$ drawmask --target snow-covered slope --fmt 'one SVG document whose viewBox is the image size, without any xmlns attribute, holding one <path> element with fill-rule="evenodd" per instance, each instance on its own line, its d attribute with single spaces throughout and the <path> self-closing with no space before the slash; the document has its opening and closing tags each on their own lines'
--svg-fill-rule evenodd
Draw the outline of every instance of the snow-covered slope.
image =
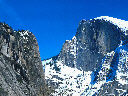
<svg viewBox="0 0 128 96">
<path fill-rule="evenodd" d="M 102 66 L 99 71 L 96 71 L 92 72 L 91 85 L 90 87 L 89 85 L 88 91 L 86 88 L 85 92 L 82 93 L 81 96 L 91 96 L 95 94 L 101 94 L 105 87 L 105 84 L 114 83 L 112 84 L 111 84 L 111 88 L 113 88 L 114 84 L 118 83 L 117 84 L 116 87 L 117 88 L 111 89 L 106 90 L 106 93 L 104 93 L 105 96 L 112 95 L 111 92 L 111 90 L 115 91 L 113 92 L 114 96 L 118 96 L 119 94 L 123 96 L 128 95 L 127 93 L 128 93 L 127 91 L 128 87 L 127 88 L 128 82 L 128 44 L 118 47 L 115 51 L 111 51 L 113 52 L 107 54 L 103 60 Z M 125 95 L 122 94 L 125 93 Z"/>
<path fill-rule="evenodd" d="M 61 94 L 61 96 L 74 96 L 78 96 L 84 92 L 85 88 L 89 88 L 88 87 L 91 81 L 91 73 L 89 70 L 88 72 L 77 70 L 79 69 L 69 67 L 65 65 L 63 65 L 61 61 L 56 61 L 55 65 L 52 60 L 52 59 L 49 60 L 44 61 L 41 63 L 45 64 L 45 78 L 48 80 L 52 80 L 53 83 L 59 83 L 59 85 L 57 89 L 55 89 L 55 93 L 52 93 L 52 95 L 56 96 L 60 96 L 59 94 Z M 50 62 L 51 64 L 51 65 L 49 64 Z"/>
<path fill-rule="evenodd" d="M 51 94 L 54 96 L 109 96 L 126 96 L 128 93 L 128 41 L 127 37 L 128 25 L 128 21 L 121 20 L 116 18 L 106 16 L 102 16 L 87 21 L 83 20 L 81 21 L 77 31 L 77 33 L 71 40 L 67 40 L 63 46 L 62 50 L 58 56 L 57 55 L 56 59 L 52 58 L 48 60 L 44 60 L 42 63 L 44 67 L 45 73 L 45 77 L 49 85 L 51 85 L 55 86 L 55 92 Z"/>
<path fill-rule="evenodd" d="M 100 17 L 94 18 L 95 20 L 99 19 L 103 20 L 108 21 L 113 24 L 117 26 L 123 31 L 125 32 L 125 36 L 126 35 L 128 35 L 128 33 L 126 33 L 126 32 L 128 29 L 128 21 L 123 20 L 111 17 L 107 16 L 102 16 Z"/>
</svg>

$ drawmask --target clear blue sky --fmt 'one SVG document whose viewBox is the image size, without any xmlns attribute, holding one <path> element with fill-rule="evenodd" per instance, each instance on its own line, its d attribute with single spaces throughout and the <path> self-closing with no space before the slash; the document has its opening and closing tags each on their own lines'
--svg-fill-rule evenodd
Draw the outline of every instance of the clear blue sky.
<svg viewBox="0 0 128 96">
<path fill-rule="evenodd" d="M 5 22 L 10 25 L 14 29 L 22 29 L 29 30 L 34 33 L 34 34 L 37 38 L 39 44 L 40 52 L 42 60 L 57 55 L 60 51 L 65 40 L 70 39 L 75 35 L 78 25 L 79 21 L 82 19 L 91 19 L 100 16 L 110 16 L 126 20 L 128 21 L 128 0 L 0 0 L 0 20 L 1 22 Z"/>
</svg>

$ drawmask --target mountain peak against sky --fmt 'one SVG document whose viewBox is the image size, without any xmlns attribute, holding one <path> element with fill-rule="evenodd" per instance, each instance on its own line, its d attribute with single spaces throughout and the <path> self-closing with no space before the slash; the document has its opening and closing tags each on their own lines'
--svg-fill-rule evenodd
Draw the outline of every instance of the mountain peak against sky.
<svg viewBox="0 0 128 96">
<path fill-rule="evenodd" d="M 110 21 L 108 22 L 115 24 L 113 25 L 117 25 L 122 31 L 125 31 L 125 35 L 127 35 L 126 30 L 128 30 L 128 21 L 123 20 L 111 17 L 107 16 L 101 16 L 93 19 L 96 19 L 94 20 L 98 19 L 102 19 L 106 21 Z"/>
<path fill-rule="evenodd" d="M 128 11 L 128 0 L 0 0 L 0 23 L 0 44 L 0 95 L 11 96 L 16 96 L 14 95 L 23 96 L 63 96 L 128 96 Z"/>
<path fill-rule="evenodd" d="M 40 51 L 42 59 L 50 58 L 50 57 L 54 56 L 60 52 L 63 43 L 66 39 L 70 39 L 75 35 L 78 25 L 79 21 L 83 19 L 89 20 L 89 19 L 101 16 L 107 16 L 119 18 L 128 21 L 127 15 L 128 17 L 127 9 L 128 11 L 127 3 L 128 5 L 128 0 L 105 0 L 107 1 L 101 0 L 52 0 L 4 0 L 0 0 L 0 12 L 1 12 L 0 16 L 0 20 L 1 22 L 5 22 L 10 25 L 13 29 L 20 29 L 29 30 L 34 33 L 34 34 L 37 38 L 40 47 Z M 21 7 L 18 6 L 23 6 Z"/>
<path fill-rule="evenodd" d="M 76 35 L 70 40 L 66 40 L 59 55 L 56 56 L 56 58 L 52 58 L 48 60 L 43 61 L 42 63 L 44 67 L 45 72 L 45 76 L 47 80 L 49 85 L 55 85 L 55 93 L 53 93 L 54 96 L 58 96 L 60 93 L 63 96 L 71 95 L 72 96 L 104 96 L 109 96 L 113 94 L 116 96 L 121 96 L 119 95 L 125 96 L 128 92 L 128 72 L 127 68 L 128 62 L 128 50 L 127 44 L 128 46 L 127 31 L 128 26 L 126 21 L 115 18 L 106 16 L 102 16 L 93 19 L 87 20 L 81 20 L 77 29 Z M 71 74 L 74 73 L 73 75 Z"/>
</svg>

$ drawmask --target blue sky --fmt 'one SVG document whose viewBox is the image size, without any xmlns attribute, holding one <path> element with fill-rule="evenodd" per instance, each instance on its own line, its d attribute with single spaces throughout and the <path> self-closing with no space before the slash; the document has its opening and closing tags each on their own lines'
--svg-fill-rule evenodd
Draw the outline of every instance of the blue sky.
<svg viewBox="0 0 128 96">
<path fill-rule="evenodd" d="M 17 30 L 18 29 L 22 29 L 29 30 L 34 33 L 38 41 L 41 56 L 42 60 L 45 59 L 49 58 L 58 54 L 60 51 L 65 40 L 70 39 L 75 35 L 80 20 L 85 19 L 91 19 L 100 16 L 111 16 L 116 18 L 123 19 L 128 21 L 128 0 L 0 0 L 0 20 L 1 22 L 5 22 L 10 25 L 13 29 Z"/>
</svg>

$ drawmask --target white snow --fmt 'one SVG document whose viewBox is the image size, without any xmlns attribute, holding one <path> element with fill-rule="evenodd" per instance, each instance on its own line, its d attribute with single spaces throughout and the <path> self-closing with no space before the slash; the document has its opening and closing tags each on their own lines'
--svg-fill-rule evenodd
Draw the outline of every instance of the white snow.
<svg viewBox="0 0 128 96">
<path fill-rule="evenodd" d="M 127 70 L 128 66 L 128 52 L 122 49 L 120 49 L 120 55 L 119 59 L 118 70 L 115 72 L 117 73 L 116 77 L 118 82 L 123 85 L 128 84 L 128 68 Z"/>
<path fill-rule="evenodd" d="M 83 96 L 91 96 L 97 92 L 101 87 L 105 82 L 106 84 L 106 77 L 107 73 L 110 68 L 110 62 L 115 53 L 114 51 L 111 52 L 106 54 L 108 55 L 105 56 L 110 57 L 108 56 L 112 57 L 109 59 L 105 59 L 103 62 L 101 70 L 99 71 L 98 80 L 94 85 L 90 85 L 88 90 L 86 91 L 88 92 L 84 92 L 80 95 Z"/>
<path fill-rule="evenodd" d="M 106 82 L 106 76 L 108 72 L 108 71 L 110 68 L 111 60 L 112 60 L 115 53 L 116 52 L 114 51 L 110 52 L 112 53 L 107 53 L 107 56 L 112 57 L 108 59 L 105 59 L 102 65 L 102 67 L 99 72 L 98 79 L 98 80 L 94 85 L 90 85 L 88 90 L 87 91 L 82 93 L 81 96 L 91 96 L 97 92 L 98 92 L 98 91 L 101 87 L 103 84 L 107 83 L 112 82 L 112 80 L 108 82 Z M 125 47 L 123 46 L 122 45 L 120 49 L 120 45 L 118 48 L 118 51 L 115 51 L 118 52 L 119 56 L 119 61 L 116 63 L 118 63 L 117 66 L 118 67 L 117 70 L 114 71 L 116 71 L 115 78 L 116 76 L 115 80 L 118 81 L 119 84 L 123 85 L 128 84 L 128 68 L 127 70 L 128 66 L 128 53 L 125 49 L 124 51 Z"/>
<path fill-rule="evenodd" d="M 20 37 L 21 36 L 25 39 L 27 40 L 28 38 L 26 37 L 30 34 L 28 34 L 29 30 L 27 30 L 23 32 L 18 32 L 20 33 Z"/>
<path fill-rule="evenodd" d="M 65 65 L 60 61 L 57 61 L 55 64 L 52 59 L 46 60 L 42 62 L 43 66 L 44 68 L 45 66 L 45 76 L 46 80 L 50 79 L 53 82 L 57 82 L 55 83 L 61 82 L 59 85 L 58 89 L 55 89 L 56 92 L 51 94 L 54 96 L 59 96 L 59 92 L 60 94 L 61 92 L 62 96 L 91 96 L 96 93 L 100 89 L 103 84 L 108 83 L 113 81 L 106 82 L 106 80 L 110 67 L 110 65 L 114 55 L 115 55 L 115 51 L 113 51 L 111 52 L 106 54 L 105 60 L 102 63 L 102 67 L 98 73 L 99 73 L 97 82 L 96 83 L 91 85 L 91 77 L 92 71 L 83 71 L 79 70 L 76 68 L 72 68 Z M 119 58 L 118 70 L 116 70 L 116 81 L 120 82 L 118 83 L 123 85 L 125 84 L 128 84 L 128 71 L 124 72 L 124 70 L 128 68 L 128 52 L 124 50 L 120 50 L 121 55 Z M 103 16 L 95 18 L 95 20 L 100 19 L 104 19 L 102 20 L 108 21 L 113 24 L 120 28 L 124 33 L 126 35 L 128 35 L 126 31 L 128 30 L 128 21 L 126 21 L 119 19 L 107 16 Z M 76 47 L 77 43 L 77 39 L 75 36 L 70 40 L 66 40 L 66 42 L 68 45 L 68 47 L 66 46 L 67 49 L 65 50 L 74 56 L 74 64 L 76 63 L 75 58 L 76 60 L 76 51 L 78 50 Z M 54 69 L 55 65 L 56 63 L 56 67 L 57 67 L 61 70 L 57 71 Z M 53 77 L 54 75 L 60 77 L 58 78 L 62 78 L 62 81 L 60 79 Z M 121 43 L 119 46 L 120 47 L 122 47 L 122 40 Z M 125 79 L 123 78 L 122 77 L 122 76 L 126 78 Z M 83 30 L 85 30 L 84 28 Z M 51 64 L 48 64 L 49 63 Z"/>
<path fill-rule="evenodd" d="M 125 32 L 125 35 L 128 35 L 128 33 L 126 33 L 126 30 L 128 30 L 128 21 L 123 20 L 111 17 L 107 16 L 102 16 L 100 17 L 94 18 L 95 20 L 99 19 L 103 19 L 103 20 L 111 22 L 109 23 L 113 23 L 113 24 L 118 26 L 121 30 Z"/>
<path fill-rule="evenodd" d="M 53 80 L 53 82 L 62 82 L 62 84 L 60 84 L 58 89 L 55 90 L 58 92 L 51 94 L 54 96 L 60 96 L 57 94 L 62 93 L 63 95 L 64 96 L 70 96 L 68 95 L 74 96 L 78 96 L 82 93 L 84 92 L 85 88 L 88 88 L 91 81 L 91 71 L 86 72 L 78 70 L 79 69 L 69 67 L 65 65 L 62 64 L 61 61 L 57 61 L 56 65 L 57 63 L 57 65 L 60 69 L 60 71 L 58 72 L 53 69 L 53 66 L 52 66 L 45 64 L 45 78 L 48 79 Z M 51 77 L 54 75 L 58 75 L 57 76 L 63 79 L 63 81 L 59 80 L 56 78 Z M 50 61 L 51 63 L 51 60 L 46 61 L 44 62 L 48 62 Z"/>
</svg>

